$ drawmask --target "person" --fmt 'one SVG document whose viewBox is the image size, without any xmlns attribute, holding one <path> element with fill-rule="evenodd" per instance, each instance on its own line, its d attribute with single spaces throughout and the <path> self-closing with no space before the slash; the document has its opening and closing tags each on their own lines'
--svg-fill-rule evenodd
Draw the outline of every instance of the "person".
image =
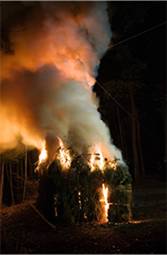
<svg viewBox="0 0 167 255">
<path fill-rule="evenodd" d="M 53 222 L 55 218 L 55 210 L 54 199 L 55 189 L 55 185 L 54 181 L 52 177 L 53 172 L 56 171 L 57 166 L 56 165 L 55 161 L 53 161 L 49 166 L 48 168 L 43 166 L 43 168 L 41 172 L 39 183 L 38 196 L 36 205 L 37 207 L 44 216 L 49 220 Z"/>
</svg>

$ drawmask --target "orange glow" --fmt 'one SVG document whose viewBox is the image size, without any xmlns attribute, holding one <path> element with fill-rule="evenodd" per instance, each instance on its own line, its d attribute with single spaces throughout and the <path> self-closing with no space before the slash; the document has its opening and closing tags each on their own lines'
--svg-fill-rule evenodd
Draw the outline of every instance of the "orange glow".
<svg viewBox="0 0 167 255">
<path fill-rule="evenodd" d="M 113 170 L 116 170 L 117 166 L 117 163 L 114 161 L 109 161 L 108 164 Z"/>
<path fill-rule="evenodd" d="M 39 164 L 40 164 L 45 161 L 46 161 L 46 160 L 48 156 L 47 149 L 46 151 L 45 145 L 46 144 L 44 144 L 39 156 Z"/>
<path fill-rule="evenodd" d="M 99 221 L 102 223 L 107 223 L 108 221 L 108 211 L 109 207 L 108 196 L 109 190 L 107 186 L 105 186 L 104 182 L 102 185 L 102 196 L 100 200 L 102 207 L 102 219 Z"/>
<path fill-rule="evenodd" d="M 97 170 L 95 169 L 99 169 L 103 171 L 105 166 L 105 161 L 102 153 L 99 147 L 97 146 L 95 146 L 94 151 L 91 155 L 89 162 L 90 167 L 92 171 Z"/>
<path fill-rule="evenodd" d="M 36 172 L 40 171 L 41 167 L 42 164 L 45 163 L 48 158 L 48 153 L 46 149 L 46 145 L 44 141 L 42 144 L 42 148 L 41 148 L 38 160 L 38 164 L 36 168 L 35 167 L 35 172 Z"/>
<path fill-rule="evenodd" d="M 60 146 L 58 158 L 60 161 L 62 168 L 65 170 L 69 169 L 71 165 L 71 160 L 72 160 L 68 149 L 66 149 L 61 139 L 59 138 L 58 137 L 59 141 L 59 144 Z"/>
<path fill-rule="evenodd" d="M 53 26 L 57 23 L 53 23 L 51 27 L 44 26 L 41 30 L 41 24 L 36 24 L 32 27 L 29 28 L 29 32 L 25 31 L 18 33 L 12 33 L 13 37 L 13 42 L 17 55 L 13 54 L 12 56 L 8 57 L 2 52 L 0 52 L 0 56 L 3 61 L 2 69 L 1 74 L 3 78 L 11 77 L 13 73 L 18 69 L 27 69 L 33 71 L 37 71 L 39 67 L 50 64 L 52 65 L 62 72 L 65 78 L 73 79 L 84 84 L 89 88 L 93 86 L 95 82 L 95 79 L 93 75 L 93 69 L 99 62 L 98 58 L 95 53 L 91 48 L 89 41 L 85 41 L 82 37 L 78 36 L 76 27 L 77 23 L 75 21 L 67 19 L 69 20 L 64 22 L 63 26 Z M 56 40 L 55 34 L 59 34 L 60 40 Z M 33 47 L 28 47 L 26 46 L 32 44 L 32 34 L 33 36 Z M 62 44 L 62 41 L 66 43 Z M 76 30 L 75 32 L 72 31 Z"/>
</svg>

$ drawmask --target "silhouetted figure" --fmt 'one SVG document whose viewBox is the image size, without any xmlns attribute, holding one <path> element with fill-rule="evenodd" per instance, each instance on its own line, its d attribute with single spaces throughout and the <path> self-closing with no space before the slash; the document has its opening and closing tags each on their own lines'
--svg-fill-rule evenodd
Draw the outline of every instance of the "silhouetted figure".
<svg viewBox="0 0 167 255">
<path fill-rule="evenodd" d="M 55 188 L 54 175 L 54 171 L 55 173 L 58 169 L 57 170 L 58 166 L 55 161 L 51 163 L 48 169 L 46 168 L 43 169 L 43 172 L 40 177 L 39 186 L 39 193 L 37 201 L 37 206 L 38 208 L 48 220 L 53 221 L 54 221 L 55 217 L 55 212 L 54 197 L 56 186 Z"/>
</svg>

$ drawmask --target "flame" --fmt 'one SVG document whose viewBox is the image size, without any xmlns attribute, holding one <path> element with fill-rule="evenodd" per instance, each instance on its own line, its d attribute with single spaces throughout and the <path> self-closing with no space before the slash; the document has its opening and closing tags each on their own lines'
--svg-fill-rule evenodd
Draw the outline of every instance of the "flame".
<svg viewBox="0 0 167 255">
<path fill-rule="evenodd" d="M 109 190 L 107 186 L 105 186 L 104 182 L 102 185 L 102 196 L 100 200 L 102 207 L 102 216 L 101 223 L 107 223 L 108 221 L 108 211 L 109 207 L 108 196 Z"/>
<path fill-rule="evenodd" d="M 59 143 L 60 147 L 58 158 L 60 161 L 61 165 L 64 170 L 66 170 L 70 168 L 72 159 L 70 155 L 69 150 L 65 148 L 65 147 L 62 140 L 59 138 L 57 139 L 59 139 Z"/>
<path fill-rule="evenodd" d="M 48 156 L 47 151 L 45 147 L 43 147 L 40 153 L 39 158 L 39 164 L 40 164 L 45 161 L 46 161 L 46 160 Z"/>
<path fill-rule="evenodd" d="M 40 169 L 41 164 L 43 164 L 48 158 L 48 153 L 46 149 L 46 144 L 47 143 L 43 142 L 41 150 L 39 156 L 38 160 L 38 164 L 36 168 L 35 167 L 35 172 L 38 172 Z"/>
<path fill-rule="evenodd" d="M 112 169 L 112 170 L 116 170 L 117 168 L 117 162 L 113 160 L 114 161 L 109 161 L 108 164 Z"/>
<path fill-rule="evenodd" d="M 69 150 L 65 148 L 65 146 L 62 140 L 58 137 L 59 145 L 60 147 L 59 152 L 57 156 L 58 161 L 59 160 L 63 170 L 66 170 L 70 168 L 72 159 L 70 155 Z M 41 164 L 43 164 L 48 158 L 48 153 L 46 149 L 46 144 L 45 141 L 42 145 L 42 147 L 39 155 L 38 164 L 37 168 L 34 170 L 39 171 Z"/>
<path fill-rule="evenodd" d="M 97 169 L 101 169 L 99 170 L 103 171 L 108 167 L 112 168 L 112 170 L 116 170 L 117 168 L 117 161 L 113 159 L 105 159 L 104 155 L 103 154 L 104 151 L 104 154 L 105 153 L 104 149 L 107 150 L 104 148 L 103 147 L 105 146 L 96 145 L 92 148 L 91 149 L 91 155 L 89 160 L 88 163 L 91 169 L 91 171 L 93 171 Z M 103 148 L 103 152 L 102 153 L 102 151 L 101 147 Z"/>
<path fill-rule="evenodd" d="M 91 155 L 89 162 L 90 167 L 92 171 L 93 171 L 98 168 L 99 169 L 103 171 L 105 167 L 105 161 L 102 153 L 99 146 L 95 146 L 94 151 Z"/>
</svg>

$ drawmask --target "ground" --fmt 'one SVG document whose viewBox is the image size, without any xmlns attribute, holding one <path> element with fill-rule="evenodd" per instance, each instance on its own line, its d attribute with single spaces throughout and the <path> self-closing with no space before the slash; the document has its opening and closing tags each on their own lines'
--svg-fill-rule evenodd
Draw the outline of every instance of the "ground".
<svg viewBox="0 0 167 255">
<path fill-rule="evenodd" d="M 2 221 L 2 238 L 1 247 L 2 253 L 41 253 L 45 254 L 52 253 L 87 253 L 95 254 L 99 253 L 103 254 L 108 253 L 128 253 L 132 254 L 137 253 L 155 253 L 164 254 L 167 252 L 166 239 L 167 222 L 166 207 L 166 193 L 165 184 L 157 181 L 151 181 L 146 180 L 142 185 L 140 184 L 134 187 L 134 206 L 133 210 L 134 220 L 128 224 L 102 224 L 104 225 L 94 224 L 66 225 L 56 225 L 54 229 L 44 221 L 33 208 L 31 205 L 34 201 L 27 201 L 23 204 L 14 206 L 9 208 L 5 208 L 1 211 Z"/>
</svg>

